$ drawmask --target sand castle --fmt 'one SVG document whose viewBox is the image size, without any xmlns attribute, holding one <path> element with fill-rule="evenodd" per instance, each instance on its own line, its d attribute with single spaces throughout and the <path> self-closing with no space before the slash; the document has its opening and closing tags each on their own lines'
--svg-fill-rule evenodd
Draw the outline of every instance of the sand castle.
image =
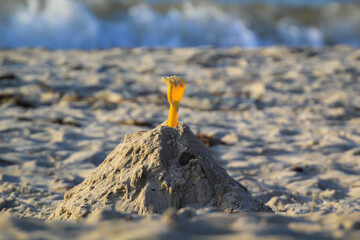
<svg viewBox="0 0 360 240">
<path fill-rule="evenodd" d="M 95 210 L 110 207 L 120 212 L 141 214 L 156 213 L 162 213 L 169 208 L 179 209 L 187 206 L 196 208 L 205 207 L 214 207 L 227 212 L 258 211 L 273 211 L 253 197 L 245 187 L 228 175 L 226 171 L 218 165 L 209 153 L 207 147 L 195 136 L 187 125 L 183 123 L 177 124 L 177 116 L 181 99 L 185 89 L 185 82 L 176 76 L 162 79 L 168 86 L 168 99 L 170 104 L 169 121 L 163 123 L 154 129 L 147 131 L 140 131 L 125 137 L 124 142 L 117 146 L 97 169 L 80 184 L 65 193 L 64 200 L 57 207 L 48 220 L 75 220 L 85 217 Z"/>
</svg>

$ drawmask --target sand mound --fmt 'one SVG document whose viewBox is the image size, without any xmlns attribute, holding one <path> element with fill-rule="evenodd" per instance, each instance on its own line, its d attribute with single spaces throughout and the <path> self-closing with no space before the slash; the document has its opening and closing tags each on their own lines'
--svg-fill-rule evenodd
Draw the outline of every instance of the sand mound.
<svg viewBox="0 0 360 240">
<path fill-rule="evenodd" d="M 117 146 L 115 150 L 109 154 L 103 163 L 89 176 L 80 184 L 65 193 L 64 200 L 59 204 L 48 220 L 57 220 L 78 219 L 86 216 L 94 210 L 112 206 L 118 212 L 143 214 L 152 213 L 161 213 L 170 207 L 177 209 L 187 206 L 196 207 L 215 207 L 227 212 L 252 211 L 271 211 L 271 209 L 252 197 L 246 188 L 229 176 L 225 170 L 217 164 L 215 160 L 211 157 L 205 145 L 197 139 L 185 123 L 173 128 L 168 127 L 165 122 L 153 130 L 136 132 L 135 134 L 126 136 L 124 142 Z"/>
</svg>

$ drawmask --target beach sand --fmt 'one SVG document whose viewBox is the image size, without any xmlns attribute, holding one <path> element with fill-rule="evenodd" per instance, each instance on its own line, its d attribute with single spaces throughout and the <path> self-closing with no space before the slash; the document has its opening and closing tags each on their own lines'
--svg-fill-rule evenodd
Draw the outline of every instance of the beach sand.
<svg viewBox="0 0 360 240">
<path fill-rule="evenodd" d="M 197 239 L 201 238 L 244 239 L 360 239 L 360 49 L 340 45 L 321 49 L 276 47 L 247 50 L 239 48 L 199 48 L 149 49 L 145 48 L 84 51 L 50 51 L 43 49 L 0 50 L 0 239 L 7 239 L 120 239 Z M 235 179 L 247 188 L 253 196 L 272 208 L 275 213 L 260 213 L 252 212 L 228 214 L 212 208 L 195 208 L 170 209 L 162 214 L 141 215 L 122 213 L 110 208 L 100 209 L 81 220 L 63 222 L 47 221 L 68 190 L 81 183 L 129 133 L 153 129 L 167 119 L 168 109 L 165 86 L 160 80 L 162 76 L 177 75 L 183 78 L 187 84 L 185 95 L 180 105 L 179 121 L 186 123 L 207 146 L 214 159 Z"/>
</svg>

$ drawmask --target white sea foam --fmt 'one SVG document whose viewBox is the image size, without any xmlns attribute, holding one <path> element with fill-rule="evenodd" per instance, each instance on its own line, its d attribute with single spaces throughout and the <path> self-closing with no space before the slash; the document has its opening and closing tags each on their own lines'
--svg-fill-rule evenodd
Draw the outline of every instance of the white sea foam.
<svg viewBox="0 0 360 240">
<path fill-rule="evenodd" d="M 98 19 L 81 3 L 68 0 L 50 0 L 42 11 L 38 11 L 38 1 L 32 0 L 27 8 L 17 11 L 10 19 L 8 26 L 2 26 L 0 34 L 7 37 L 0 40 L 0 45 L 4 47 L 37 46 L 42 46 L 50 48 L 105 48 L 117 46 L 131 47 L 136 46 L 188 46 L 201 45 L 232 46 L 236 45 L 256 47 L 258 45 L 255 34 L 245 26 L 241 20 L 229 16 L 215 7 L 201 8 L 196 8 L 189 4 L 184 4 L 184 13 L 174 9 L 164 14 L 157 13 L 149 5 L 143 4 L 132 6 L 123 19 L 114 22 Z"/>
<path fill-rule="evenodd" d="M 324 45 L 323 38 L 321 33 L 318 29 L 311 27 L 312 28 L 307 28 L 298 24 L 290 19 L 286 18 L 280 21 L 279 21 L 276 27 L 278 35 L 280 38 L 281 42 L 287 45 L 293 46 L 310 45 L 308 46 L 319 47 Z"/>
<path fill-rule="evenodd" d="M 180 8 L 172 7 L 162 12 L 154 10 L 153 5 L 144 2 L 131 5 L 127 8 L 119 10 L 112 18 L 99 18 L 90 7 L 82 2 L 67 0 L 48 0 L 42 6 L 40 0 L 27 0 L 28 4 L 17 10 L 0 23 L 0 47 L 11 48 L 40 46 L 53 49 L 70 49 L 75 48 L 88 49 L 97 48 L 147 46 L 191 46 L 210 45 L 224 47 L 231 46 L 256 47 L 264 45 L 281 44 L 296 46 L 321 46 L 326 45 L 323 32 L 314 26 L 308 27 L 287 17 L 271 24 L 270 35 L 260 37 L 257 30 L 259 24 L 249 24 L 249 19 L 239 14 L 230 13 L 223 9 L 213 4 L 194 5 L 187 2 L 182 2 Z"/>
<path fill-rule="evenodd" d="M 0 45 L 5 47 L 40 46 L 51 48 L 83 48 L 96 47 L 91 43 L 98 32 L 99 23 L 87 9 L 85 6 L 79 3 L 67 0 L 49 0 L 44 9 L 40 11 L 40 1 L 34 0 L 29 0 L 27 8 L 21 9 L 14 13 L 10 18 L 6 26 L 2 27 L 1 35 L 6 36 L 5 39 L 0 40 Z"/>
</svg>

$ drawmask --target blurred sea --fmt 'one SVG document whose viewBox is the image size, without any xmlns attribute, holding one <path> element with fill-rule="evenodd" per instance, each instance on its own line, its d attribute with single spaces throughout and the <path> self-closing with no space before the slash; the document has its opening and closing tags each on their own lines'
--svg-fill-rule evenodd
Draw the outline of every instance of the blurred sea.
<svg viewBox="0 0 360 240">
<path fill-rule="evenodd" d="M 322 47 L 337 44 L 348 44 L 360 47 L 360 0 L 258 0 L 174 0 L 170 1 L 158 0 L 6 0 L 0 0 L 0 48 L 34 47 L 39 46 L 52 49 L 99 49 L 115 47 L 156 46 L 175 46 L 179 47 L 211 45 L 218 47 L 238 46 L 247 47 L 257 47 L 273 45 L 304 46 Z"/>
</svg>

